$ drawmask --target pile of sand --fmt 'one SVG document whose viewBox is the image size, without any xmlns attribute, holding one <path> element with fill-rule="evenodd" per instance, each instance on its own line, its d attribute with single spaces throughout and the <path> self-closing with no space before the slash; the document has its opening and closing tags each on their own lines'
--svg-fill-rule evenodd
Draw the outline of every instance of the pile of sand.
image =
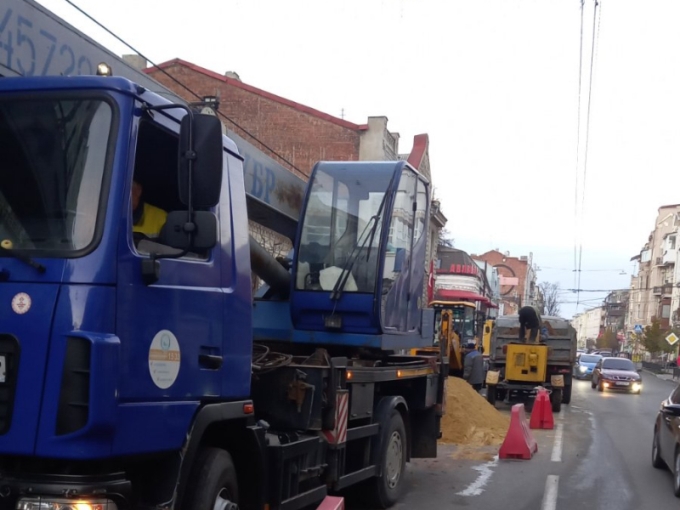
<svg viewBox="0 0 680 510">
<path fill-rule="evenodd" d="M 445 413 L 441 421 L 442 435 L 441 442 L 468 447 L 501 446 L 509 427 L 510 417 L 501 413 L 488 403 L 484 397 L 478 393 L 465 381 L 456 377 L 448 377 L 447 382 L 447 389 Z"/>
</svg>

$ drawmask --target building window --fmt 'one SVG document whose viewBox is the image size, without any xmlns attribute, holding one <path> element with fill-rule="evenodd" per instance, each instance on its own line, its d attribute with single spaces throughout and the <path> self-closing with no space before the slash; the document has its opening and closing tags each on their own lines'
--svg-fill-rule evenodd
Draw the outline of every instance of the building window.
<svg viewBox="0 0 680 510">
<path fill-rule="evenodd" d="M 670 316 L 670 305 L 663 305 L 662 308 L 662 312 L 661 317 L 665 319 L 669 318 Z"/>
<path fill-rule="evenodd" d="M 676 236 L 670 236 L 668 239 L 668 249 L 671 250 L 675 250 L 675 248 Z"/>
</svg>

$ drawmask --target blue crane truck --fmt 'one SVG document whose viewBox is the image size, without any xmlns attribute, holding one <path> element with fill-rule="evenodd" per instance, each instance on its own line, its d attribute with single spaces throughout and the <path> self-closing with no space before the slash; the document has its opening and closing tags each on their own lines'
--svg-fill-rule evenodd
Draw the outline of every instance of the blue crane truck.
<svg viewBox="0 0 680 510">
<path fill-rule="evenodd" d="M 307 186 L 290 258 L 274 259 L 249 236 L 243 161 L 235 144 L 223 134 L 218 118 L 170 101 L 122 77 L 82 76 L 78 77 L 11 77 L 0 79 L 0 308 L 0 510 L 206 509 L 303 509 L 358 483 L 379 508 L 393 506 L 404 490 L 405 461 L 436 456 L 447 372 L 442 355 L 407 356 L 408 349 L 432 345 L 434 314 L 422 301 L 430 200 L 428 181 L 405 162 L 319 162 Z M 133 232 L 132 180 L 143 186 L 142 201 L 170 212 L 156 236 Z M 253 295 L 251 270 L 266 283 Z"/>
</svg>

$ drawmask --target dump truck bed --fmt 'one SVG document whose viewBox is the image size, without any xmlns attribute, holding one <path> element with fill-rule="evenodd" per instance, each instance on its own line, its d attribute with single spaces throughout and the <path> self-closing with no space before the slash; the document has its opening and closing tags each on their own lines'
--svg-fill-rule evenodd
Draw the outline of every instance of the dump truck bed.
<svg viewBox="0 0 680 510">
<path fill-rule="evenodd" d="M 574 363 L 576 358 L 576 332 L 566 319 L 552 316 L 543 317 L 542 325 L 548 329 L 548 337 L 541 338 L 550 348 L 547 362 L 552 365 L 570 365 Z M 505 362 L 506 356 L 502 349 L 504 345 L 518 341 L 520 327 L 518 314 L 497 317 L 491 339 L 490 360 L 497 364 Z"/>
</svg>

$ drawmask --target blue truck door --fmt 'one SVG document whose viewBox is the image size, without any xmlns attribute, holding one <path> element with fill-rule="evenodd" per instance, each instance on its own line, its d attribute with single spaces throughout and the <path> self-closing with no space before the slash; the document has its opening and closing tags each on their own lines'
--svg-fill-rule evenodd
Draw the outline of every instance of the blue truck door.
<svg viewBox="0 0 680 510">
<path fill-rule="evenodd" d="M 222 315 L 225 297 L 221 286 L 220 263 L 221 252 L 218 247 L 206 253 L 176 258 L 159 259 L 160 275 L 156 282 L 148 285 L 142 281 L 141 263 L 147 252 L 167 248 L 156 244 L 154 239 L 146 239 L 136 245 L 131 226 L 134 220 L 131 204 L 131 182 L 127 182 L 128 195 L 122 198 L 126 217 L 121 225 L 118 282 L 117 333 L 121 340 L 121 402 L 194 401 L 221 396 L 221 364 L 224 331 Z M 158 115 L 156 119 L 141 119 L 135 138 L 134 179 L 142 185 L 142 201 L 167 211 L 184 209 L 178 197 L 176 124 Z"/>
</svg>

